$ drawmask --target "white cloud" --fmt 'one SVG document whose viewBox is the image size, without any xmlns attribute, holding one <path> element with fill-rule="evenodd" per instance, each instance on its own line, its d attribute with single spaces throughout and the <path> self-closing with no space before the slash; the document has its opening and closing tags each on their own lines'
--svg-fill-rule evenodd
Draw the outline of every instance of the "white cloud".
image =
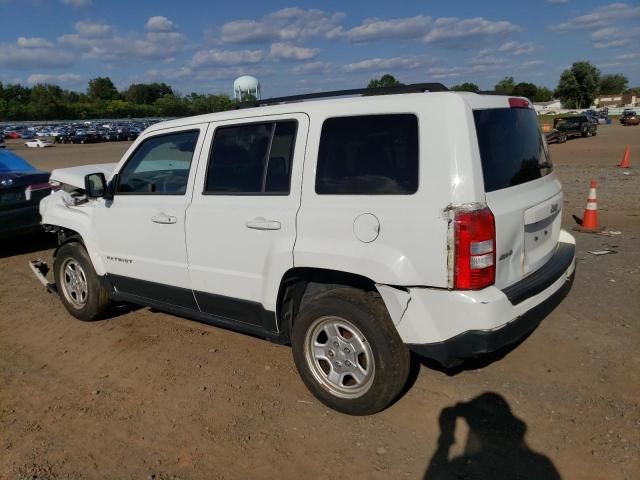
<svg viewBox="0 0 640 480">
<path fill-rule="evenodd" d="M 295 60 L 300 61 L 309 60 L 317 56 L 319 49 L 298 47 L 282 43 L 275 43 L 271 45 L 270 54 L 272 58 L 279 60 Z"/>
<path fill-rule="evenodd" d="M 153 32 L 170 32 L 176 29 L 175 23 L 170 20 L 166 17 L 162 16 L 154 16 L 150 17 L 146 24 L 146 29 Z"/>
<path fill-rule="evenodd" d="M 43 38 L 39 37 L 19 37 L 16 42 L 17 47 L 21 48 L 30 49 L 43 49 L 50 48 L 54 46 L 54 44 Z"/>
<path fill-rule="evenodd" d="M 457 66 L 458 67 L 433 67 L 428 70 L 429 78 L 436 80 L 441 80 L 460 77 L 463 74 L 467 72 L 466 68 Z"/>
<path fill-rule="evenodd" d="M 196 52 L 191 61 L 191 66 L 195 68 L 199 67 L 218 66 L 232 66 L 254 64 L 262 61 L 265 57 L 263 50 L 225 50 L 214 49 L 210 50 L 205 50 Z"/>
<path fill-rule="evenodd" d="M 27 83 L 31 85 L 42 84 L 48 83 L 49 84 L 56 84 L 60 85 L 71 84 L 76 84 L 83 80 L 82 76 L 75 74 L 62 74 L 58 75 L 50 74 L 31 74 L 27 79 Z"/>
<path fill-rule="evenodd" d="M 537 49 L 536 45 L 530 42 L 525 42 L 523 43 L 515 41 L 510 41 L 502 44 L 498 49 L 498 51 L 507 53 L 518 56 L 519 55 L 528 54 L 533 52 Z"/>
<path fill-rule="evenodd" d="M 30 69 L 47 67 L 56 68 L 60 68 L 70 65 L 73 61 L 73 56 L 68 52 L 58 48 L 52 43 L 40 37 L 19 37 L 16 42 L 12 44 L 6 43 L 0 43 L 0 65 L 7 66 L 18 69 Z"/>
<path fill-rule="evenodd" d="M 62 0 L 62 3 L 66 5 L 70 6 L 74 8 L 82 8 L 90 6 L 94 3 L 93 2 L 92 0 Z"/>
<path fill-rule="evenodd" d="M 259 20 L 251 20 L 243 19 L 225 23 L 221 30 L 221 40 L 226 43 L 256 43 L 270 41 L 296 41 L 306 38 L 328 35 L 337 28 L 344 17 L 343 13 L 330 13 L 315 9 L 307 10 L 295 7 L 291 7 L 276 11 L 265 16 Z"/>
<path fill-rule="evenodd" d="M 600 49 L 607 48 L 614 48 L 626 46 L 630 43 L 630 39 L 621 39 L 619 40 L 614 40 L 598 41 L 593 43 L 594 48 Z"/>
<path fill-rule="evenodd" d="M 635 17 L 640 16 L 640 7 L 633 7 L 624 3 L 613 3 L 608 5 L 604 5 L 595 9 L 591 13 L 575 17 L 568 21 L 560 24 L 551 25 L 549 29 L 553 31 L 563 31 L 589 29 L 603 27 L 610 25 L 615 20 Z"/>
<path fill-rule="evenodd" d="M 521 66 L 527 68 L 544 64 L 544 61 L 540 60 L 530 60 L 522 63 Z"/>
<path fill-rule="evenodd" d="M 85 21 L 79 21 L 75 23 L 76 32 L 81 35 L 90 38 L 104 38 L 109 37 L 112 33 L 112 29 L 109 25 L 100 23 Z"/>
<path fill-rule="evenodd" d="M 365 19 L 361 25 L 340 33 L 334 32 L 333 36 L 342 36 L 353 42 L 364 42 L 385 39 L 402 39 L 421 38 L 428 32 L 432 22 L 431 17 L 420 15 L 412 17 L 391 19 L 386 20 L 374 18 Z"/>
<path fill-rule="evenodd" d="M 640 53 L 624 53 L 626 54 L 622 54 L 615 57 L 616 60 L 631 60 L 640 59 Z"/>
<path fill-rule="evenodd" d="M 311 62 L 299 65 L 295 67 L 291 70 L 293 74 L 299 75 L 320 74 L 324 74 L 328 72 L 330 68 L 330 64 L 325 62 L 315 61 L 317 62 Z"/>
<path fill-rule="evenodd" d="M 160 31 L 152 30 L 142 34 L 136 32 L 118 33 L 110 25 L 83 21 L 75 23 L 77 33 L 62 35 L 58 40 L 60 44 L 81 54 L 84 58 L 123 63 L 135 59 L 164 59 L 173 57 L 182 52 L 186 43 L 186 37 L 179 31 Z M 159 22 L 153 22 L 152 26 L 157 27 Z"/>
<path fill-rule="evenodd" d="M 174 69 L 165 69 L 159 70 L 155 69 L 147 70 L 144 75 L 145 80 L 150 82 L 157 81 L 161 81 L 178 80 L 190 77 L 194 75 L 194 71 L 188 67 L 181 67 Z"/>
<path fill-rule="evenodd" d="M 440 18 L 435 21 L 432 29 L 425 37 L 426 43 L 435 43 L 455 45 L 462 45 L 461 41 L 465 41 L 465 46 L 473 46 L 477 39 L 494 37 L 522 30 L 516 25 L 507 21 L 492 21 L 479 17 L 461 20 L 455 17 L 450 17 L 446 18 Z"/>
<path fill-rule="evenodd" d="M 381 58 L 373 58 L 354 63 L 343 65 L 342 70 L 346 73 L 351 73 L 364 71 L 369 72 L 375 72 L 385 70 L 402 70 L 419 68 L 433 62 L 433 60 L 424 57 L 414 56 L 399 56 L 401 57 Z"/>
<path fill-rule="evenodd" d="M 482 54 L 472 58 L 469 62 L 471 65 L 482 66 L 499 65 L 505 63 L 505 59 L 496 57 L 496 56 L 489 54 L 487 50 L 479 52 Z"/>
</svg>

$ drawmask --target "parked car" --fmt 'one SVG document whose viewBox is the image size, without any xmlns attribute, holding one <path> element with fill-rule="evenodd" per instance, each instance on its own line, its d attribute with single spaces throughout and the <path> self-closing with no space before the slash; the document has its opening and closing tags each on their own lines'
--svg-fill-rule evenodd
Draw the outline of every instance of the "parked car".
<svg viewBox="0 0 640 480">
<path fill-rule="evenodd" d="M 625 111 L 620 117 L 620 123 L 625 126 L 637 125 L 640 124 L 640 119 L 636 113 L 635 111 Z"/>
<path fill-rule="evenodd" d="M 3 138 L 0 138 L 0 148 L 6 148 L 6 144 Z"/>
<path fill-rule="evenodd" d="M 539 306 L 560 297 L 574 274 L 575 239 L 561 228 L 563 194 L 531 104 L 524 98 L 449 91 L 438 83 L 394 88 L 392 97 L 365 89 L 330 93 L 344 99 L 315 99 L 315 95 L 261 101 L 259 106 L 170 121 L 148 127 L 117 164 L 56 169 L 51 178 L 65 187 L 42 201 L 40 207 L 46 229 L 56 233 L 59 243 L 52 270 L 59 297 L 70 314 L 86 322 L 108 314 L 110 301 L 129 301 L 291 345 L 296 368 L 310 391 L 327 406 L 349 414 L 370 414 L 385 408 L 400 394 L 408 378 L 410 350 L 448 366 L 519 340 L 533 330 L 541 320 Z M 43 262 L 31 263 L 39 280 L 47 284 Z"/>
<path fill-rule="evenodd" d="M 13 130 L 5 133 L 6 137 L 6 138 L 13 139 L 20 139 L 21 137 L 21 136 L 20 132 Z"/>
<path fill-rule="evenodd" d="M 25 130 L 20 133 L 20 138 L 24 139 L 25 140 L 30 140 L 35 139 L 35 135 L 33 132 L 26 130 Z"/>
<path fill-rule="evenodd" d="M 47 140 L 39 139 L 36 139 L 25 142 L 25 146 L 29 148 L 34 148 L 53 147 L 54 143 Z"/>
<path fill-rule="evenodd" d="M 592 122 L 590 118 L 585 115 L 578 115 L 574 116 L 570 116 L 556 117 L 554 120 L 554 128 L 565 135 L 566 139 L 579 136 L 586 137 L 595 136 L 597 133 L 597 123 Z"/>
<path fill-rule="evenodd" d="M 560 143 L 565 143 L 567 140 L 567 135 L 564 133 L 556 129 L 552 129 L 552 130 L 546 133 L 545 134 L 547 144 Z"/>
<path fill-rule="evenodd" d="M 50 173 L 38 170 L 20 157 L 8 150 L 0 150 L 0 238 L 4 239 L 22 233 L 41 228 L 38 208 L 40 200 L 51 192 L 51 186 L 48 182 Z"/>
</svg>

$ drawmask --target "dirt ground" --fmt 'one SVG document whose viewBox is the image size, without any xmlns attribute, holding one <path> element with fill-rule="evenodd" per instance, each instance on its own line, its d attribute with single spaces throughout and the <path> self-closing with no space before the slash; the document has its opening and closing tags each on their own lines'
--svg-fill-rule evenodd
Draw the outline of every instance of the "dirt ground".
<svg viewBox="0 0 640 480">
<path fill-rule="evenodd" d="M 489 478 L 640 479 L 640 138 L 640 127 L 601 126 L 598 136 L 550 146 L 556 169 L 565 186 L 564 228 L 576 226 L 570 215 L 583 213 L 590 179 L 597 179 L 601 224 L 620 235 L 610 236 L 577 233 L 578 259 L 576 278 L 570 293 L 519 346 L 449 372 L 414 358 L 414 373 L 406 392 L 393 406 L 375 416 L 352 418 L 327 409 L 310 395 L 295 372 L 289 348 L 144 308 L 94 323 L 83 323 L 70 317 L 55 296 L 46 293 L 28 269 L 27 260 L 50 257 L 51 239 L 41 234 L 0 245 L 0 479 L 150 478 L 155 479 L 361 478 L 366 479 L 419 479 L 454 478 L 435 474 L 461 465 L 475 475 L 455 478 Z M 123 143 L 31 149 L 10 141 L 8 145 L 40 168 L 117 161 L 128 145 Z M 630 144 L 632 168 L 627 176 L 616 167 L 625 146 Z M 451 448 L 437 443 L 442 430 L 456 439 Z M 594 257 L 589 251 L 611 249 L 615 254 Z"/>
</svg>

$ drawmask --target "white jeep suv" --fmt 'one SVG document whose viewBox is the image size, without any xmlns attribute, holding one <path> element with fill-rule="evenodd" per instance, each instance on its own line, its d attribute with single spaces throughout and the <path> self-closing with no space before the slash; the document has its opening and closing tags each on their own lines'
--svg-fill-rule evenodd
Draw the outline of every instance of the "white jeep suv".
<svg viewBox="0 0 640 480">
<path fill-rule="evenodd" d="M 448 366 L 517 341 L 536 327 L 541 317 L 531 310 L 565 291 L 574 270 L 575 239 L 561 228 L 562 193 L 532 106 L 523 98 L 450 92 L 440 84 L 421 84 L 388 90 L 338 92 L 261 101 L 249 108 L 163 122 L 146 129 L 117 164 L 58 169 L 51 176 L 65 188 L 44 199 L 40 207 L 44 226 L 59 235 L 53 271 L 60 298 L 73 317 L 89 321 L 106 315 L 110 301 L 140 304 L 291 345 L 295 364 L 305 384 L 325 405 L 356 416 L 378 411 L 390 404 L 406 384 L 411 350 Z M 43 272 L 47 265 L 34 264 Z"/>
</svg>

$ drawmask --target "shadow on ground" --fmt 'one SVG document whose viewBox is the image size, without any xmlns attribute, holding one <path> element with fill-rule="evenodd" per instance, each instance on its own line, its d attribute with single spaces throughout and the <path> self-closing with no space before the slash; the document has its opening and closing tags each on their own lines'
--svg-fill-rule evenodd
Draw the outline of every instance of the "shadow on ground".
<svg viewBox="0 0 640 480">
<path fill-rule="evenodd" d="M 439 415 L 440 433 L 437 448 L 432 457 L 425 473 L 424 480 L 550 480 L 560 480 L 560 475 L 553 463 L 548 457 L 530 449 L 525 440 L 527 426 L 524 421 L 514 416 L 508 403 L 501 395 L 493 392 L 486 392 L 468 402 L 459 403 L 453 406 L 444 408 Z M 461 456 L 450 458 L 450 449 L 454 445 L 456 424 L 458 419 L 465 421 L 470 429 Z"/>
</svg>

